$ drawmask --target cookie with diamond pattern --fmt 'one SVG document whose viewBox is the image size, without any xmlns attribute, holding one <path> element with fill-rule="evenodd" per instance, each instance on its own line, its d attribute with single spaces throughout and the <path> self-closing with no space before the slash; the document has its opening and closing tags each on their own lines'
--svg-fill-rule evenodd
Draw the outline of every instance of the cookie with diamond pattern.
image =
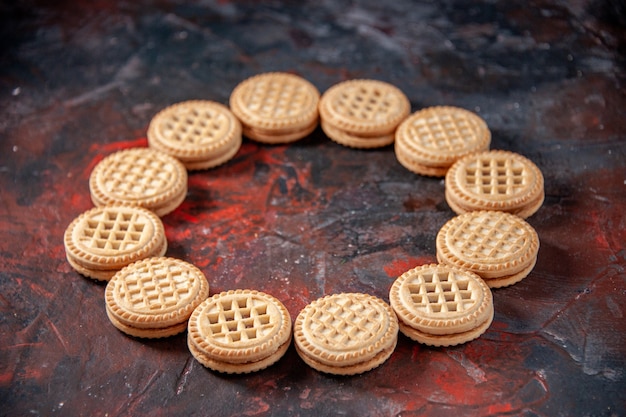
<svg viewBox="0 0 626 417">
<path fill-rule="evenodd" d="M 492 295 L 490 289 L 479 276 L 472 272 L 447 265 L 428 264 L 409 270 L 396 279 L 390 288 L 390 303 L 398 318 L 401 332 L 410 338 L 421 343 L 434 346 L 449 346 L 467 342 L 478 337 L 487 330 L 493 319 L 494 312 Z"/>
<path fill-rule="evenodd" d="M 544 200 L 544 181 L 542 173 L 536 165 L 526 157 L 513 152 L 498 150 L 491 150 L 467 155 L 461 158 L 452 165 L 445 176 L 445 198 L 451 208 L 458 214 L 471 211 L 490 210 L 504 211 L 526 218 L 535 213 L 541 206 Z"/>
<path fill-rule="evenodd" d="M 226 162 L 234 156 L 240 148 L 242 140 L 242 129 L 239 121 L 226 106 L 216 102 L 207 100 L 191 100 L 172 105 L 162 110 L 153 117 L 150 123 L 147 134 L 149 146 L 173 156 L 181 161 L 187 169 L 192 170 L 205 169 L 215 167 Z"/>
<path fill-rule="evenodd" d="M 410 111 L 410 103 L 407 97 L 397 87 L 382 81 L 366 79 L 358 79 L 341 82 L 330 87 L 321 97 L 319 108 L 320 116 L 325 133 L 332 140 L 342 145 L 355 148 L 375 148 L 393 144 L 395 131 L 398 126 L 408 115 Z"/>
<path fill-rule="evenodd" d="M 244 133 L 249 139 L 268 144 L 288 143 L 301 139 L 314 130 L 317 125 L 319 116 L 318 107 L 320 94 L 316 87 L 308 81 L 298 75 L 281 72 L 268 72 L 251 77 L 241 82 L 233 89 L 229 101 L 231 110 L 242 123 Z"/>
<path fill-rule="evenodd" d="M 203 365 L 218 372 L 229 373 L 245 373 L 257 371 L 271 365 L 282 357 L 290 344 L 292 333 L 291 318 L 288 311 L 280 301 L 271 295 L 259 291 L 242 289 L 228 291 L 217 294 L 206 300 L 195 309 L 189 320 L 188 327 L 188 347 L 193 356 Z"/>
<path fill-rule="evenodd" d="M 439 262 L 448 264 L 474 272 L 482 277 L 490 288 L 494 288 L 513 284 L 525 278 L 535 265 L 539 247 L 538 235 L 532 226 L 518 216 L 498 211 L 474 211 L 457 216 L 449 220 L 439 231 L 436 239 L 437 257 Z"/>
<path fill-rule="evenodd" d="M 294 339 L 296 350 L 303 361 L 316 370 L 327 373 L 341 375 L 352 375 L 368 371 L 384 363 L 392 353 L 397 343 L 398 323 L 395 315 L 389 305 L 379 298 L 367 294 L 355 293 L 342 293 L 331 295 L 315 300 L 304 308 L 296 318 L 294 326 Z"/>
<path fill-rule="evenodd" d="M 67 260 L 73 268 L 83 275 L 99 280 L 109 280 L 118 270 L 131 263 L 151 256 L 161 256 L 167 251 L 167 242 L 163 225 L 159 217 L 149 210 L 134 206 L 113 205 L 93 208 L 76 217 L 67 227 L 64 234 L 64 244 Z"/>
<path fill-rule="evenodd" d="M 153 257 L 130 264 L 116 273 L 108 283 L 105 292 L 106 312 L 111 322 L 120 330 L 135 337 L 152 338 L 166 337 L 180 333 L 186 329 L 188 318 L 196 307 L 209 296 L 209 285 L 203 273 L 195 266 L 179 259 L 163 257 Z"/>
<path fill-rule="evenodd" d="M 463 156 L 473 152 L 488 150 L 491 139 L 491 133 L 483 119 L 474 113 L 464 109 L 450 106 L 436 106 L 423 109 L 414 113 L 402 122 L 396 131 L 395 138 L 395 153 L 399 162 L 408 169 L 418 174 L 432 176 L 443 176 L 454 162 Z"/>
<path fill-rule="evenodd" d="M 185 197 L 187 192 L 187 171 L 184 165 L 177 159 L 163 152 L 150 148 L 131 148 L 116 152 L 106 157 L 95 166 L 90 176 L 89 185 L 92 201 L 97 207 L 116 203 L 137 205 L 148 209 L 160 216 L 164 216 L 178 207 Z"/>
</svg>

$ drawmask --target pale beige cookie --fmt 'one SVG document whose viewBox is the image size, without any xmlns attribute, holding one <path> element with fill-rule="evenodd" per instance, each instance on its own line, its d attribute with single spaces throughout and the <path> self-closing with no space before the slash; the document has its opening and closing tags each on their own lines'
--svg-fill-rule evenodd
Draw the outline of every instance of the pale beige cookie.
<svg viewBox="0 0 626 417">
<path fill-rule="evenodd" d="M 421 175 L 430 175 L 437 170 L 443 173 L 436 176 L 444 176 L 448 168 L 461 157 L 473 152 L 488 150 L 491 139 L 491 134 L 485 122 L 476 114 L 461 108 L 446 106 L 437 106 L 423 109 L 414 113 L 402 122 L 396 131 L 395 138 L 395 152 L 400 163 L 408 169 Z"/>
<path fill-rule="evenodd" d="M 451 208 L 459 214 L 469 211 L 482 210 L 492 210 L 505 211 L 526 218 L 533 214 L 543 204 L 544 194 L 544 181 L 542 173 L 537 166 L 528 159 L 516 153 L 499 150 L 493 150 L 466 155 L 453 164 L 448 171 L 445 178 L 446 198 Z"/>
<path fill-rule="evenodd" d="M 305 307 L 296 318 L 294 326 L 294 341 L 298 354 L 308 365 L 322 372 L 340 375 L 350 375 L 365 372 L 378 366 L 388 359 L 397 344 L 398 325 L 396 317 L 389 305 L 376 297 L 370 295 L 357 293 L 340 293 L 317 299 Z"/>
<path fill-rule="evenodd" d="M 149 146 L 153 148 L 164 152 L 180 160 L 187 169 L 206 169 L 220 165 L 232 158 L 240 148 L 242 140 L 242 129 L 239 121 L 226 106 L 216 102 L 205 100 L 192 100 L 175 104 L 162 110 L 154 116 L 150 123 L 147 134 Z"/>
<path fill-rule="evenodd" d="M 404 273 L 394 281 L 390 290 L 390 303 L 400 322 L 400 331 L 408 337 L 421 343 L 434 346 L 449 346 L 466 342 L 480 336 L 489 326 L 494 317 L 493 301 L 490 289 L 479 276 L 471 272 L 447 265 L 430 264 L 414 268 Z"/>
<path fill-rule="evenodd" d="M 258 291 L 250 290 L 233 290 L 217 294 L 206 300 L 193 311 L 188 324 L 188 343 L 190 351 L 197 360 L 205 366 L 216 371 L 228 373 L 237 373 L 250 372 L 265 368 L 280 359 L 288 347 L 292 334 L 290 314 L 281 302 L 272 296 Z"/>
<path fill-rule="evenodd" d="M 392 144 L 394 141 L 394 134 L 383 135 L 378 137 L 359 137 L 337 129 L 329 125 L 322 119 L 321 126 L 323 131 L 333 141 L 344 146 L 353 148 L 366 149 L 383 147 Z"/>
<path fill-rule="evenodd" d="M 106 286 L 105 295 L 106 310 L 110 320 L 118 329 L 132 336 L 148 338 L 164 337 L 179 333 L 186 329 L 188 319 L 194 309 L 209 296 L 209 285 L 203 273 L 194 265 L 178 259 L 163 257 L 153 257 L 130 264 L 116 273 Z"/>
<path fill-rule="evenodd" d="M 231 110 L 242 123 L 244 133 L 251 139 L 270 144 L 293 142 L 306 136 L 316 127 L 319 116 L 318 107 L 320 94 L 316 87 L 302 77 L 292 74 L 280 72 L 272 72 L 256 75 L 243 81 L 235 87 L 231 94 L 229 102 Z"/>
<path fill-rule="evenodd" d="M 118 203 L 134 204 L 148 209 L 160 216 L 167 214 L 179 206 L 185 198 L 187 191 L 187 171 L 184 165 L 177 159 L 163 152 L 149 148 L 132 148 L 116 152 L 106 157 L 97 164 L 91 174 L 89 184 L 92 200 L 96 206 L 100 206 Z"/>
<path fill-rule="evenodd" d="M 67 258 L 72 267 L 85 276 L 100 280 L 109 280 L 118 270 L 131 263 L 151 256 L 161 256 L 167 251 L 167 242 L 162 222 L 154 213 L 141 207 L 120 205 L 113 205 L 93 208 L 81 214 L 70 223 L 64 232 L 64 244 Z"/>
<path fill-rule="evenodd" d="M 362 137 L 378 137 L 393 134 L 398 125 L 407 117 L 410 111 L 410 103 L 407 97 L 396 87 L 388 83 L 375 80 L 360 79 L 346 81 L 336 84 L 327 90 L 320 99 L 319 110 L 321 119 L 328 125 L 352 135 Z"/>
<path fill-rule="evenodd" d="M 436 237 L 437 258 L 439 262 L 448 264 L 471 271 L 481 276 L 490 287 L 499 286 L 504 283 L 511 283 L 521 280 L 530 272 L 529 267 L 535 264 L 539 246 L 539 241 L 537 233 L 529 224 L 519 217 L 508 213 L 496 211 L 474 211 L 454 217 L 441 228 Z"/>
</svg>

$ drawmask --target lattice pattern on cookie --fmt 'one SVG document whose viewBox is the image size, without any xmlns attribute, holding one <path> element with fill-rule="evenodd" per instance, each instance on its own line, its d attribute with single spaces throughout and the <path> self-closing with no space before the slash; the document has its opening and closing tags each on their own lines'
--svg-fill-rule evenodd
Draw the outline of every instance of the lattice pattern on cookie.
<svg viewBox="0 0 626 417">
<path fill-rule="evenodd" d="M 123 251 L 133 249 L 139 246 L 146 237 L 144 231 L 146 228 L 145 219 L 139 212 L 128 212 L 118 211 L 114 209 L 108 209 L 96 216 L 86 219 L 83 224 L 83 229 L 79 231 L 78 241 L 86 247 L 107 250 Z"/>
<path fill-rule="evenodd" d="M 485 141 L 480 136 L 480 132 L 476 122 L 472 116 L 467 112 L 442 110 L 437 112 L 433 111 L 423 117 L 417 117 L 410 122 L 409 129 L 409 136 L 416 146 L 429 150 L 433 150 L 450 153 L 465 149 L 478 142 Z"/>
<path fill-rule="evenodd" d="M 477 303 L 474 296 L 473 283 L 471 280 L 459 276 L 452 271 L 428 271 L 420 274 L 407 284 L 413 306 L 429 315 L 433 315 L 462 312 L 470 309 Z"/>
<path fill-rule="evenodd" d="M 459 252 L 464 259 L 471 259 L 478 260 L 508 258 L 528 246 L 528 232 L 519 226 L 519 222 L 512 222 L 509 216 L 498 215 L 465 216 L 455 225 L 449 241 L 453 244 L 454 250 Z"/>
<path fill-rule="evenodd" d="M 392 97 L 375 84 L 363 84 L 355 88 L 347 88 L 342 90 L 334 104 L 334 110 L 338 113 L 352 119 L 363 120 L 367 121 L 385 118 L 392 112 L 396 110 L 396 106 Z"/>
<path fill-rule="evenodd" d="M 250 85 L 250 89 L 244 99 L 244 107 L 258 116 L 264 118 L 276 119 L 287 118 L 300 115 L 305 110 L 307 112 L 311 102 L 310 88 L 306 85 L 286 77 L 276 78 L 268 77 Z"/>
<path fill-rule="evenodd" d="M 151 157 L 150 153 L 138 152 L 120 152 L 110 159 L 110 163 L 102 179 L 105 188 L 109 193 L 127 198 L 139 198 L 161 194 L 165 190 L 169 189 L 172 184 L 176 181 L 177 174 L 174 167 L 165 158 Z"/>
<path fill-rule="evenodd" d="M 158 129 L 163 139 L 185 146 L 197 146 L 207 144 L 221 140 L 227 133 L 230 128 L 230 124 L 224 115 L 214 109 L 198 106 L 182 109 L 169 115 L 158 124 Z"/>
<path fill-rule="evenodd" d="M 517 194 L 528 189 L 530 180 L 534 178 L 533 174 L 528 170 L 522 162 L 511 158 L 495 158 L 491 157 L 483 158 L 478 158 L 465 166 L 465 187 L 477 194 L 482 195 L 504 195 L 508 196 Z"/>
<path fill-rule="evenodd" d="M 206 313 L 206 318 L 209 323 L 207 330 L 211 337 L 223 343 L 230 343 L 245 342 L 261 338 L 275 329 L 277 324 L 272 321 L 272 317 L 268 311 L 269 305 L 265 301 L 251 297 L 242 297 L 215 301 L 215 307 Z"/>
<path fill-rule="evenodd" d="M 323 307 L 316 310 L 310 317 L 310 327 L 311 335 L 321 343 L 332 347 L 341 346 L 345 348 L 351 348 L 365 344 L 380 333 L 381 325 L 385 319 L 381 316 L 381 312 L 366 303 L 361 302 L 361 300 L 344 298 L 337 299 L 329 298 Z"/>
<path fill-rule="evenodd" d="M 151 311 L 160 312 L 177 306 L 195 296 L 195 289 L 197 285 L 195 277 L 182 268 L 164 263 L 145 262 L 141 267 L 126 275 L 120 283 L 119 293 L 120 299 L 124 300 L 127 309 L 133 311 Z"/>
</svg>

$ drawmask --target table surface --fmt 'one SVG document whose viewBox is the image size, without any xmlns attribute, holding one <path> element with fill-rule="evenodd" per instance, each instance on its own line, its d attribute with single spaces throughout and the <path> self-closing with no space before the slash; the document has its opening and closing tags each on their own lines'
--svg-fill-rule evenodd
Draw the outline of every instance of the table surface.
<svg viewBox="0 0 626 417">
<path fill-rule="evenodd" d="M 596 416 L 626 415 L 626 219 L 626 99 L 625 8 L 620 1 L 599 0 L 511 2 L 469 1 L 206 1 L 202 2 L 152 1 L 45 2 L 33 0 L 0 5 L 0 380 L 0 416 L 57 415 L 365 416 L 453 415 Z M 142 340 L 126 336 L 111 325 L 104 311 L 104 285 L 79 276 L 67 263 L 61 236 L 75 216 L 92 207 L 87 183 L 91 170 L 102 157 L 120 149 L 146 145 L 146 127 L 154 114 L 170 104 L 189 99 L 206 99 L 226 103 L 234 86 L 251 75 L 274 70 L 298 73 L 323 91 L 335 83 L 352 78 L 375 78 L 397 85 L 409 97 L 413 111 L 436 104 L 464 107 L 482 116 L 492 131 L 492 148 L 516 151 L 535 161 L 545 176 L 546 203 L 527 221 L 537 230 L 541 244 L 536 267 L 526 279 L 511 287 L 494 290 L 495 319 L 481 338 L 454 348 L 427 348 L 401 336 L 392 357 L 379 368 L 358 376 L 336 377 L 320 374 L 302 363 L 292 346 L 280 361 L 262 372 L 237 376 L 222 375 L 203 368 L 188 352 L 185 334 L 161 340 Z M 454 214 L 445 202 L 443 180 L 415 175 L 398 164 L 392 147 L 361 151 L 334 144 L 319 130 L 289 146 L 266 146 L 246 140 L 234 159 L 215 169 L 190 173 L 188 197 L 178 209 L 163 218 L 169 245 L 167 255 L 195 263 L 207 276 L 212 294 L 237 287 L 263 290 L 282 300 L 293 317 L 316 297 L 339 292 L 365 292 L 387 300 L 390 285 L 399 274 L 415 266 L 435 261 L 435 235 Z"/>
</svg>

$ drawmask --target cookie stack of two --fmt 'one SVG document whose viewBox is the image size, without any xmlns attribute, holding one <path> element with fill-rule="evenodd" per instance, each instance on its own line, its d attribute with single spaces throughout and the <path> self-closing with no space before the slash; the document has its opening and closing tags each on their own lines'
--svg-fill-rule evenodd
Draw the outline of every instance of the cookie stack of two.
<svg viewBox="0 0 626 417">
<path fill-rule="evenodd" d="M 394 143 L 396 127 L 410 114 L 410 102 L 403 92 L 393 85 L 377 80 L 358 79 L 341 82 L 329 88 L 321 97 L 319 107 L 321 126 L 326 135 L 332 140 L 347 147 L 367 149 L 386 146 Z"/>
</svg>

